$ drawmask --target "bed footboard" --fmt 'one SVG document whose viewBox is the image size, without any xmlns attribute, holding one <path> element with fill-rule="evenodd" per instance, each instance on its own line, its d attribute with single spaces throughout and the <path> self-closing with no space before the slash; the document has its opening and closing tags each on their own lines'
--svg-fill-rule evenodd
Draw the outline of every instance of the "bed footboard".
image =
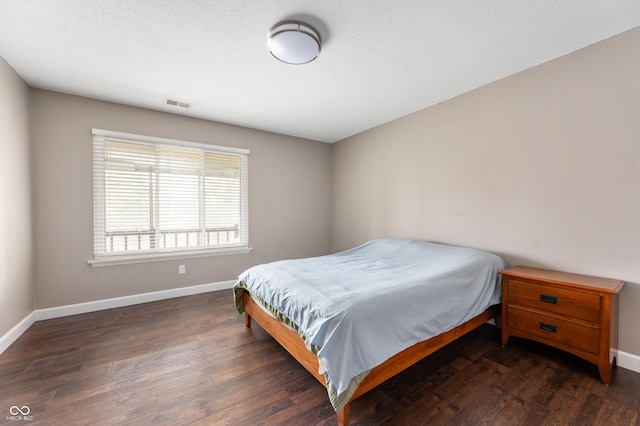
<svg viewBox="0 0 640 426">
<path fill-rule="evenodd" d="M 282 346 L 326 388 L 324 377 L 318 373 L 319 365 L 317 357 L 307 349 L 302 339 L 292 330 L 266 312 L 245 292 L 242 297 L 246 315 L 245 322 L 246 327 L 251 327 L 251 320 L 253 319 L 273 337 Z"/>
<path fill-rule="evenodd" d="M 353 400 L 441 348 L 492 319 L 500 315 L 500 305 L 493 305 L 479 315 L 451 330 L 417 344 L 395 355 L 379 366 L 374 368 L 360 385 L 349 401 Z M 246 316 L 245 326 L 251 328 L 252 317 L 310 373 L 326 388 L 324 376 L 318 373 L 319 362 L 316 356 L 308 351 L 302 339 L 292 330 L 266 312 L 252 299 L 248 293 L 244 293 L 242 297 Z M 349 426 L 349 403 L 347 403 L 342 411 L 337 413 L 338 426 Z"/>
</svg>

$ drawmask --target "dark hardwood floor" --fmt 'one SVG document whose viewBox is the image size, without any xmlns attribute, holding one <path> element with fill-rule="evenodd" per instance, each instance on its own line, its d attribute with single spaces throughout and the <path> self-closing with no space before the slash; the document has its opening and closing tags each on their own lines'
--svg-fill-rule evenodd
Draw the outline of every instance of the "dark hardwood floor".
<svg viewBox="0 0 640 426">
<path fill-rule="evenodd" d="M 255 323 L 251 330 L 244 327 L 244 318 L 235 311 L 231 290 L 226 290 L 57 319 L 37 322 L 0 356 L 0 424 L 82 425 L 150 424 L 159 425 L 335 425 L 335 416 L 324 388 Z M 605 386 L 599 381 L 596 367 L 575 357 L 536 343 L 512 338 L 506 348 L 500 347 L 499 330 L 490 325 L 484 325 L 383 384 L 354 402 L 351 407 L 351 422 L 356 425 L 640 425 L 640 374 L 620 368 L 615 370 L 611 386 Z M 29 407 L 28 422 L 10 414 L 12 406 Z"/>
</svg>

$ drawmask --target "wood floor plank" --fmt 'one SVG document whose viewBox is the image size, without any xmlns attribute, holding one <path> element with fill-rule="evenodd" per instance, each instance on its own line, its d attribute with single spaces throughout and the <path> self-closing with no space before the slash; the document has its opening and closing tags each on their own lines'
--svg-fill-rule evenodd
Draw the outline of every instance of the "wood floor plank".
<svg viewBox="0 0 640 426">
<path fill-rule="evenodd" d="M 551 388 L 547 389 L 548 393 L 542 397 L 533 398 L 546 406 L 548 410 L 547 416 L 542 423 L 544 425 L 556 425 L 571 424 L 572 420 L 577 418 L 590 393 L 588 387 L 583 386 L 580 379 L 584 376 L 573 374 L 570 370 L 562 369 L 556 372 L 558 386 L 554 382 Z"/>
<path fill-rule="evenodd" d="M 443 383 L 435 388 L 433 393 L 428 394 L 411 406 L 406 408 L 402 414 L 409 422 L 415 422 L 419 424 L 427 419 L 434 425 L 446 424 L 455 416 L 471 401 L 486 388 L 487 384 L 493 383 L 499 378 L 500 372 L 496 369 L 496 364 L 481 357 L 467 368 L 452 375 Z"/>
<path fill-rule="evenodd" d="M 243 317 L 237 314 L 230 290 L 179 298 L 37 322 L 0 356 L 0 424 L 16 424 L 6 418 L 12 405 L 31 408 L 31 425 L 112 425 L 125 424 L 148 425 L 335 425 L 335 415 L 324 388 L 257 324 L 247 330 Z M 539 425 L 626 424 L 640 426 L 640 374 L 617 367 L 610 386 L 601 385 L 596 369 L 576 357 L 534 342 L 512 338 L 506 348 L 500 346 L 499 330 L 490 325 L 484 325 L 384 383 L 351 404 L 352 425 Z"/>
<path fill-rule="evenodd" d="M 594 424 L 605 425 L 635 426 L 638 420 L 638 413 L 609 400 L 605 400 L 598 414 L 594 420 Z"/>
</svg>

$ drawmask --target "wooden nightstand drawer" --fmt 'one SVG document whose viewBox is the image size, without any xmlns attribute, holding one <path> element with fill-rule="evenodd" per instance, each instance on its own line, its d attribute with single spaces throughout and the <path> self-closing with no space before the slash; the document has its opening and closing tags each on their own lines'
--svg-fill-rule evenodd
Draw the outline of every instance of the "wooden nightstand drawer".
<svg viewBox="0 0 640 426">
<path fill-rule="evenodd" d="M 514 306 L 509 306 L 508 326 L 534 335 L 593 353 L 598 355 L 600 332 L 599 327 L 594 325 L 581 322 L 577 322 L 560 316 L 544 314 L 540 312 Z"/>
<path fill-rule="evenodd" d="M 506 346 L 510 335 L 538 341 L 572 353 L 598 365 L 601 380 L 607 385 L 611 379 L 611 369 L 615 365 L 618 352 L 618 327 L 619 293 L 624 285 L 624 281 L 521 266 L 516 266 L 500 272 L 502 276 L 502 345 Z"/>
<path fill-rule="evenodd" d="M 509 303 L 510 303 L 552 312 L 596 323 L 600 321 L 600 295 L 591 293 L 591 294 L 544 285 L 521 281 L 516 279 L 509 279 Z"/>
</svg>

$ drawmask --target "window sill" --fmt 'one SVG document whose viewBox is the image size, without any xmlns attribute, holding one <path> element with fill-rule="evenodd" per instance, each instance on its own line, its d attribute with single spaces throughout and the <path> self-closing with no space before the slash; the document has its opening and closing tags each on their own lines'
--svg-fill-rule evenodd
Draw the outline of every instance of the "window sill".
<svg viewBox="0 0 640 426">
<path fill-rule="evenodd" d="M 150 253 L 127 255 L 104 256 L 97 259 L 89 260 L 87 263 L 95 267 L 127 264 L 142 263 L 180 259 L 202 257 L 239 254 L 245 254 L 251 252 L 253 248 L 247 247 L 232 247 L 230 248 L 225 248 L 202 250 L 179 251 L 158 253 Z"/>
</svg>

